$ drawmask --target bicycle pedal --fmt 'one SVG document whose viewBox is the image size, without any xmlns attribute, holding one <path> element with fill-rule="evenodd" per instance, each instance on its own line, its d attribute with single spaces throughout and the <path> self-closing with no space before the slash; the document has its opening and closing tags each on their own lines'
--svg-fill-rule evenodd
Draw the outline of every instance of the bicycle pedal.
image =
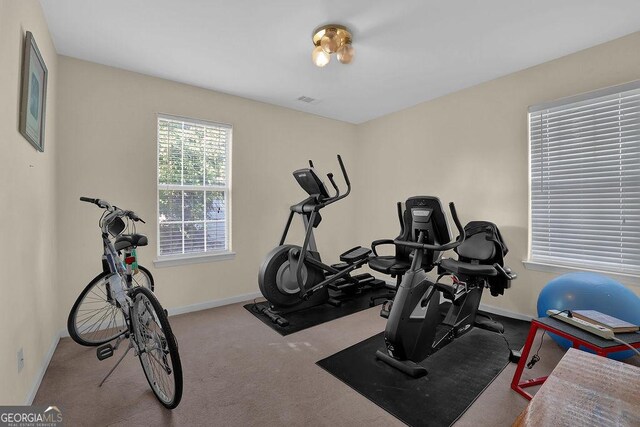
<svg viewBox="0 0 640 427">
<path fill-rule="evenodd" d="M 113 356 L 114 353 L 114 349 L 111 344 L 107 344 L 97 348 L 96 353 L 97 358 L 101 361 Z"/>
</svg>

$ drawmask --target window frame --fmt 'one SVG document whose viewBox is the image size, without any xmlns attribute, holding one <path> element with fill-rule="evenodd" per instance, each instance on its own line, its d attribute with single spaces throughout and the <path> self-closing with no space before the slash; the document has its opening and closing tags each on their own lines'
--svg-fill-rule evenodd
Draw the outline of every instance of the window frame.
<svg viewBox="0 0 640 427">
<path fill-rule="evenodd" d="M 162 113 L 157 113 L 155 122 L 156 130 L 156 240 L 156 258 L 153 262 L 155 267 L 165 267 L 214 261 L 230 260 L 235 258 L 235 253 L 232 249 L 232 156 L 233 126 L 227 123 Z M 227 169 L 225 186 L 215 185 L 188 185 L 160 184 L 159 146 L 160 130 L 159 123 L 162 119 L 182 122 L 196 125 L 220 127 L 228 129 L 229 135 L 226 147 L 226 153 Z M 161 255 L 160 250 L 160 223 L 159 219 L 160 209 L 160 192 L 163 190 L 190 191 L 223 191 L 225 196 L 225 249 L 205 252 L 196 252 L 179 254 Z"/>
<path fill-rule="evenodd" d="M 526 269 L 554 273 L 564 273 L 576 271 L 587 271 L 605 274 L 627 284 L 636 286 L 640 285 L 640 274 L 629 272 L 615 271 L 597 267 L 588 267 L 588 261 L 581 265 L 563 262 L 559 260 L 548 261 L 535 259 L 532 255 L 533 237 L 533 199 L 533 187 L 532 170 L 533 164 L 532 153 L 531 114 L 542 110 L 549 109 L 625 92 L 640 89 L 640 80 L 634 81 L 601 89 L 530 106 L 527 113 L 528 169 L 528 236 L 527 259 L 522 261 Z"/>
</svg>

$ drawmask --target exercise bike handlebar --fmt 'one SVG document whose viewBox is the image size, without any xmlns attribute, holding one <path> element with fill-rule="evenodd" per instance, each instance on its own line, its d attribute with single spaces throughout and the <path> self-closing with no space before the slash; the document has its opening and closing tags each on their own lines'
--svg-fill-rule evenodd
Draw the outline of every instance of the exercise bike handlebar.
<svg viewBox="0 0 640 427">
<path fill-rule="evenodd" d="M 454 248 L 458 246 L 464 241 L 466 237 L 464 228 L 461 224 L 457 215 L 454 203 L 450 201 L 449 206 L 451 212 L 452 218 L 460 234 L 456 240 L 442 245 L 436 245 L 414 242 L 410 242 L 399 240 L 394 240 L 394 244 L 411 248 L 416 249 L 430 250 L 437 251 L 445 251 Z"/>
</svg>

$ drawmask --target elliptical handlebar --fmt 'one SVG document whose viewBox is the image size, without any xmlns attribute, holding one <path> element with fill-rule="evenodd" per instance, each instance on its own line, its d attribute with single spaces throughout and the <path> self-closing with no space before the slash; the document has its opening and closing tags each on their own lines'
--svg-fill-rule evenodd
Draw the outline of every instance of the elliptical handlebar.
<svg viewBox="0 0 640 427">
<path fill-rule="evenodd" d="M 342 158 L 338 153 L 337 157 L 343 176 L 345 182 L 347 186 L 347 191 L 341 195 L 339 188 L 335 182 L 333 173 L 326 174 L 329 180 L 336 191 L 336 195 L 325 200 L 321 204 L 317 205 L 321 208 L 342 199 L 346 197 L 350 194 L 351 190 L 351 184 L 344 164 Z M 311 160 L 309 160 L 311 166 L 313 164 Z"/>
<path fill-rule="evenodd" d="M 465 231 L 459 220 L 454 203 L 450 201 L 449 206 L 453 220 L 460 234 L 456 240 L 442 245 L 436 245 L 398 240 L 394 240 L 394 244 L 411 248 L 416 249 L 439 251 L 445 251 L 456 247 L 463 243 L 466 237 Z"/>
<path fill-rule="evenodd" d="M 335 181 L 333 178 L 333 173 L 328 173 L 327 176 L 333 187 L 336 192 L 335 196 L 333 197 L 337 197 L 340 195 L 340 191 L 339 188 L 335 182 Z"/>
<path fill-rule="evenodd" d="M 351 186 L 349 178 L 345 167 L 342 159 L 340 155 L 338 153 L 337 157 L 343 176 L 348 187 L 349 192 L 351 187 Z"/>
</svg>

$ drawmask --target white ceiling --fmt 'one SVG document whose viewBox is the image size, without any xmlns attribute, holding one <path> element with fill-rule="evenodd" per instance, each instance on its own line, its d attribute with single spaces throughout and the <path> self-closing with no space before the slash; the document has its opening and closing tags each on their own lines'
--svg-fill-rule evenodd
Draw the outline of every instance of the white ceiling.
<svg viewBox="0 0 640 427">
<path fill-rule="evenodd" d="M 198 86 L 353 123 L 359 123 L 640 30 L 640 0 L 404 0 L 400 1 L 354 0 L 40 0 L 58 53 L 86 60 Z M 325 23 L 346 24 L 353 32 L 356 55 L 353 64 L 343 65 L 334 59 L 322 70 L 311 63 L 311 33 L 314 28 Z M 318 99 L 318 103 L 310 105 L 296 100 L 302 95 Z"/>
</svg>

